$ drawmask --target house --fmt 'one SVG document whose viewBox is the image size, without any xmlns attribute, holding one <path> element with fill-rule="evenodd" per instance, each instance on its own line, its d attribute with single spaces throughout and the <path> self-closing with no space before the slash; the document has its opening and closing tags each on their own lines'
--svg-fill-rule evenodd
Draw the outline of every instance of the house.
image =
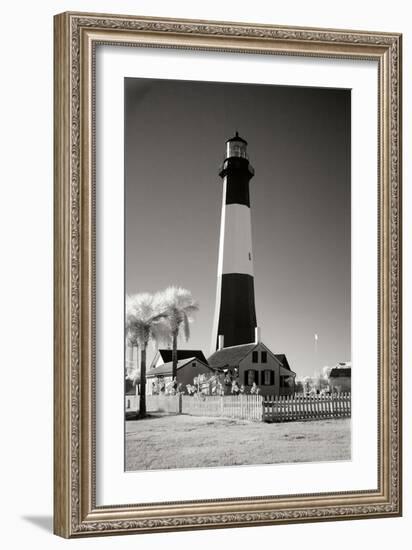
<svg viewBox="0 0 412 550">
<path fill-rule="evenodd" d="M 351 362 L 342 362 L 331 368 L 328 378 L 329 385 L 331 393 L 342 393 L 351 392 Z"/>
<path fill-rule="evenodd" d="M 238 382 L 239 386 L 243 385 L 247 394 L 249 393 L 254 382 L 258 388 L 261 395 L 293 395 L 295 374 L 291 369 L 286 357 L 284 354 L 273 354 L 263 342 L 255 342 L 255 343 L 245 344 L 229 347 L 224 347 L 218 350 L 211 355 L 208 360 L 211 368 L 218 371 L 227 373 L 229 378 L 234 379 Z"/>
<path fill-rule="evenodd" d="M 194 385 L 194 379 L 202 374 L 208 374 L 214 371 L 207 364 L 206 358 L 204 361 L 194 356 L 184 358 L 179 358 L 177 365 L 177 384 L 182 386 L 182 390 L 185 391 L 187 385 Z M 150 368 L 147 372 L 146 377 L 147 380 L 146 389 L 148 395 L 156 394 L 164 392 L 167 393 L 169 389 L 172 389 L 172 380 L 173 362 L 169 361 Z"/>
</svg>

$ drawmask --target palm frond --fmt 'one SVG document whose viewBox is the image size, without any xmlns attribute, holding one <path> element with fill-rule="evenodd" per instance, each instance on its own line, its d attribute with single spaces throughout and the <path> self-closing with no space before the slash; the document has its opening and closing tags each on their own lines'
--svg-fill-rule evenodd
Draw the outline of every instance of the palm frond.
<svg viewBox="0 0 412 550">
<path fill-rule="evenodd" d="M 171 286 L 155 294 L 143 293 L 126 296 L 125 304 L 126 318 L 126 334 L 129 341 L 132 345 L 146 345 L 151 338 L 158 344 L 163 343 L 169 345 L 173 335 L 178 335 L 181 329 L 186 340 L 190 338 L 190 329 L 189 324 L 193 319 L 194 313 L 200 309 L 190 291 L 181 287 Z"/>
<path fill-rule="evenodd" d="M 160 346 L 164 346 L 168 347 L 171 343 L 171 335 L 170 326 L 166 318 L 160 321 L 155 323 L 154 322 L 151 328 L 151 335 L 158 348 L 160 344 Z"/>
<path fill-rule="evenodd" d="M 184 336 L 186 341 L 188 341 L 190 337 L 190 326 L 189 318 L 186 314 L 184 317 L 183 326 L 183 330 Z"/>
<path fill-rule="evenodd" d="M 135 328 L 132 323 L 128 325 L 130 326 L 126 326 L 126 339 L 129 346 L 133 347 L 137 347 L 138 345 L 138 341 L 137 334 Z"/>
<path fill-rule="evenodd" d="M 194 313 L 200 308 L 194 299 L 190 291 L 181 287 L 171 286 L 162 291 L 162 298 L 163 304 L 167 307 L 170 326 L 173 334 L 178 334 L 182 326 L 183 328 L 183 332 L 187 340 L 190 335 L 189 325 L 188 324 L 192 318 Z"/>
<path fill-rule="evenodd" d="M 153 335 L 152 330 L 154 325 L 167 317 L 167 312 L 159 310 L 160 306 L 156 295 L 147 293 L 142 293 L 133 295 L 126 295 L 125 311 L 126 309 L 126 334 L 130 334 L 136 341 L 140 345 L 145 346 Z"/>
</svg>

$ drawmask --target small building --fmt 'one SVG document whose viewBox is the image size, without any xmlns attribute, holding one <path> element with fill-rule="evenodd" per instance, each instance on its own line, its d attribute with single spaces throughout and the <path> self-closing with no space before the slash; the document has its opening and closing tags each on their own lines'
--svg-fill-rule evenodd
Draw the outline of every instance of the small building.
<svg viewBox="0 0 412 550">
<path fill-rule="evenodd" d="M 331 393 L 344 393 L 351 392 L 351 362 L 345 362 L 343 363 L 338 363 L 336 366 L 332 367 L 329 373 L 328 380 L 329 385 Z"/>
<path fill-rule="evenodd" d="M 194 385 L 194 379 L 202 374 L 206 374 L 213 373 L 213 369 L 210 368 L 206 360 L 203 361 L 197 357 L 193 356 L 178 360 L 177 367 L 177 386 L 181 385 L 182 391 L 186 390 L 187 385 Z M 147 382 L 146 386 L 148 395 L 163 393 L 168 393 L 172 388 L 172 380 L 173 362 L 169 361 L 149 369 L 146 375 Z"/>
<path fill-rule="evenodd" d="M 296 374 L 292 371 L 285 355 L 272 353 L 266 345 L 261 342 L 254 342 L 256 343 L 245 344 L 229 347 L 224 347 L 218 350 L 211 355 L 208 360 L 211 368 L 221 372 L 225 372 L 241 386 L 243 385 L 246 392 L 249 394 L 254 382 L 258 388 L 261 395 L 274 395 L 281 396 L 294 394 L 294 382 Z"/>
</svg>

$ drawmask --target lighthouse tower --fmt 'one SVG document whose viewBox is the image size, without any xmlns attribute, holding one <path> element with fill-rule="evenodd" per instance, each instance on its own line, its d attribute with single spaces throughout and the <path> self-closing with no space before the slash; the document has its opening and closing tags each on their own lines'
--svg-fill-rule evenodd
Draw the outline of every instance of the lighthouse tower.
<svg viewBox="0 0 412 550">
<path fill-rule="evenodd" d="M 251 227 L 249 183 L 254 174 L 254 170 L 249 161 L 247 153 L 247 142 L 239 136 L 237 132 L 235 136 L 226 142 L 226 156 L 219 174 L 223 181 L 223 197 L 221 219 L 217 282 L 217 292 L 212 340 L 212 352 L 221 347 L 230 347 L 255 341 L 256 318 L 254 292 L 254 282 Z"/>
</svg>

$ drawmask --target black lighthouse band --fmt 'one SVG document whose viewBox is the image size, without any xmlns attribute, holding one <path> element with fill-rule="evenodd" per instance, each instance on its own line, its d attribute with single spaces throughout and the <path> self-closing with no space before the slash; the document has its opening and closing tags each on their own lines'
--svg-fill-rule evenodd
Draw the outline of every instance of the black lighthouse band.
<svg viewBox="0 0 412 550">
<path fill-rule="evenodd" d="M 250 207 L 249 181 L 254 176 L 254 171 L 248 160 L 248 159 L 240 157 L 230 157 L 225 160 L 219 174 L 223 179 L 226 178 L 226 204 L 241 204 Z"/>
<path fill-rule="evenodd" d="M 219 321 L 216 344 L 216 350 L 219 344 L 218 339 L 219 335 L 223 336 L 224 347 L 229 347 L 253 342 L 255 337 L 256 318 L 254 294 L 254 277 L 248 274 L 234 273 L 227 273 L 221 275 L 221 295 L 219 315 Z"/>
</svg>

